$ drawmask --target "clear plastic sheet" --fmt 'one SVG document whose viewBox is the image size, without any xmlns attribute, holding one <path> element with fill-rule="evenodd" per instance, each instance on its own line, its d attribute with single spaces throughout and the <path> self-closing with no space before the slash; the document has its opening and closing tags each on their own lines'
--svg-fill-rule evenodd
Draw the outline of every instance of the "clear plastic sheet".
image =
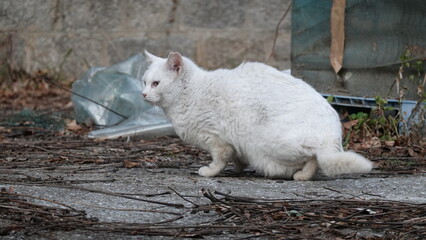
<svg viewBox="0 0 426 240">
<path fill-rule="evenodd" d="M 102 126 L 106 128 L 93 131 L 89 133 L 88 137 L 93 138 L 116 138 L 122 136 L 138 135 L 153 136 L 175 135 L 173 128 L 160 107 L 154 106 L 143 100 L 141 96 L 142 89 L 141 78 L 148 65 L 143 54 L 138 54 L 120 63 L 107 67 L 96 67 L 91 69 L 80 79 L 73 84 L 72 89 L 77 95 L 73 94 L 72 99 L 76 114 L 76 118 L 78 122 L 93 122 L 97 125 Z"/>
</svg>

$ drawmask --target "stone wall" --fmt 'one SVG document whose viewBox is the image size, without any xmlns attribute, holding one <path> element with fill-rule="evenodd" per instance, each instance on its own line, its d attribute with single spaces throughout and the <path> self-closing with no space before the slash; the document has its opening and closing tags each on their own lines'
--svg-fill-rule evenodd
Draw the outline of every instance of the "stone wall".
<svg viewBox="0 0 426 240">
<path fill-rule="evenodd" d="M 22 68 L 30 72 L 40 69 L 60 70 L 69 76 L 78 77 L 92 66 L 104 66 L 119 62 L 146 49 L 155 54 L 165 57 L 169 51 L 178 51 L 191 58 L 204 68 L 233 67 L 244 61 L 265 61 L 271 51 L 276 25 L 290 3 L 291 0 L 86 0 L 0 0 L 0 54 L 3 74 L 6 61 L 16 68 Z M 280 27 L 274 58 L 268 63 L 281 69 L 290 68 L 290 13 Z"/>
</svg>

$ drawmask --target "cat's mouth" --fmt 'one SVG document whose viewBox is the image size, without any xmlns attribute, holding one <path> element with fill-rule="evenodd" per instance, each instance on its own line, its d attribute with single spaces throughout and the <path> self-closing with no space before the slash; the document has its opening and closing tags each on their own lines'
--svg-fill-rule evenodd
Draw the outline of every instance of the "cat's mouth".
<svg viewBox="0 0 426 240">
<path fill-rule="evenodd" d="M 147 102 L 152 103 L 150 104 L 155 105 L 157 106 L 158 104 L 159 99 L 160 101 L 159 97 L 152 96 L 148 95 L 143 95 L 143 99 Z"/>
</svg>

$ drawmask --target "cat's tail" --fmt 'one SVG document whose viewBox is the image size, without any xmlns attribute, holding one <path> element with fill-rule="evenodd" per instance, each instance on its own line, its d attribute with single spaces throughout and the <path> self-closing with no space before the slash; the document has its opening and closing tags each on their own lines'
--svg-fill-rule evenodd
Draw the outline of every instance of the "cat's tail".
<svg viewBox="0 0 426 240">
<path fill-rule="evenodd" d="M 373 163 L 361 155 L 353 152 L 347 151 L 346 152 L 342 151 L 343 152 L 325 153 L 317 154 L 317 159 L 319 167 L 323 172 L 327 176 L 333 176 L 341 174 L 356 173 L 366 173 L 371 171 L 373 167 Z"/>
</svg>

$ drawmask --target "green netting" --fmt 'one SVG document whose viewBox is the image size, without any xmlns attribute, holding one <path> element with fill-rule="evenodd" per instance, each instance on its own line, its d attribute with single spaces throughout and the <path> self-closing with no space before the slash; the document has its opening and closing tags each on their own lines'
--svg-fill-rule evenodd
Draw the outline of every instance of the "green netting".
<svg viewBox="0 0 426 240">
<path fill-rule="evenodd" d="M 0 123 L 0 125 L 5 126 L 13 127 L 20 126 L 31 127 L 42 128 L 52 130 L 59 131 L 64 129 L 65 123 L 64 119 L 61 115 L 61 113 L 51 113 L 47 114 L 37 113 L 33 111 L 26 109 L 22 111 L 11 116 L 4 121 Z"/>
<path fill-rule="evenodd" d="M 357 69 L 383 67 L 400 63 L 400 57 L 408 47 L 411 51 L 413 58 L 426 59 L 426 2 L 422 0 L 347 0 L 345 15 L 345 49 L 343 63 L 343 67 L 347 69 Z M 329 55 L 331 39 L 330 28 L 330 14 L 333 0 L 294 0 L 292 11 L 292 64 L 300 69 L 311 70 L 330 70 Z"/>
</svg>

